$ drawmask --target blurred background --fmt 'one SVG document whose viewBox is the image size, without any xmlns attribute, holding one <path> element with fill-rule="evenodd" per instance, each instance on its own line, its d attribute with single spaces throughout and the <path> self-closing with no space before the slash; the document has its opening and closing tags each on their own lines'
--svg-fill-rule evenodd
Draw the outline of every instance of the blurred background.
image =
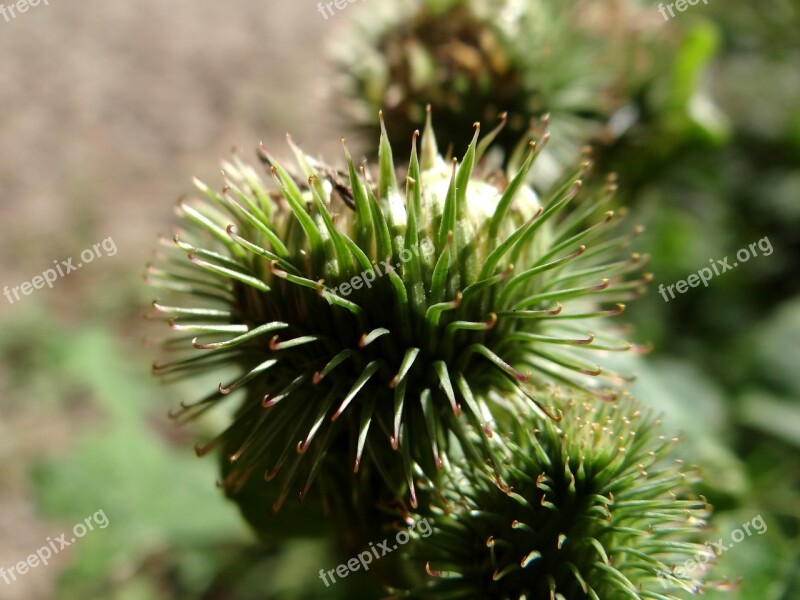
<svg viewBox="0 0 800 600">
<path fill-rule="evenodd" d="M 154 295 L 141 278 L 159 235 L 170 233 L 174 201 L 190 190 L 192 176 L 217 184 L 218 162 L 234 148 L 251 159 L 260 140 L 278 157 L 287 157 L 286 131 L 310 153 L 340 161 L 340 135 L 349 134 L 334 98 L 331 44 L 347 31 L 348 20 L 368 18 L 371 4 L 359 1 L 325 20 L 314 1 L 184 0 L 121 3 L 51 0 L 0 24 L 0 286 L 15 287 L 110 238 L 89 264 L 19 299 L 0 298 L 0 566 L 8 568 L 102 509 L 109 521 L 9 585 L 0 578 L 0 598 L 151 600 L 358 597 L 344 582 L 325 591 L 316 573 L 341 562 L 324 542 L 311 539 L 280 548 L 260 546 L 215 485 L 216 462 L 195 458 L 191 444 L 218 429 L 212 418 L 191 430 L 174 428 L 166 412 L 219 382 L 219 376 L 175 387 L 162 387 L 149 376 L 155 350 L 147 345 L 162 332 L 141 318 Z M 650 255 L 654 280 L 647 295 L 626 313 L 637 341 L 653 343 L 653 353 L 628 366 L 640 375 L 632 393 L 664 413 L 668 431 L 684 433 L 684 459 L 701 467 L 704 493 L 716 508 L 714 542 L 761 514 L 768 529 L 734 545 L 720 557 L 718 576 L 739 583 L 733 591 L 708 596 L 790 600 L 800 597 L 800 239 L 800 1 L 711 0 L 673 18 L 681 33 L 672 71 L 652 74 L 656 96 L 671 104 L 667 119 L 642 112 L 640 126 L 606 152 L 602 167 L 620 171 L 620 183 L 635 218 L 648 227 L 639 248 Z M 666 303 L 656 290 L 689 275 L 766 237 L 773 249 Z M 357 136 L 351 148 L 360 156 L 369 150 Z"/>
</svg>

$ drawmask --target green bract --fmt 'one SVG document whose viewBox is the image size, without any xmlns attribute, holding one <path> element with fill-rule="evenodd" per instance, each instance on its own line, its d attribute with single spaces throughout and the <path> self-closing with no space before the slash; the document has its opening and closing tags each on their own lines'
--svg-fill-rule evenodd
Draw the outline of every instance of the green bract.
<svg viewBox="0 0 800 600">
<path fill-rule="evenodd" d="M 535 420 L 523 414 L 510 434 L 492 440 L 501 458 L 501 486 L 483 470 L 464 463 L 448 465 L 448 475 L 422 494 L 432 500 L 430 508 L 409 516 L 409 520 L 424 518 L 433 525 L 433 533 L 403 548 L 406 558 L 417 563 L 423 583 L 400 597 L 439 598 L 612 600 L 623 599 L 674 599 L 676 591 L 700 592 L 706 569 L 703 564 L 713 561 L 713 555 L 699 540 L 708 515 L 707 503 L 692 496 L 680 462 L 670 455 L 674 441 L 659 434 L 660 422 L 630 399 L 601 404 L 585 398 L 567 402 L 561 423 Z M 693 558 L 698 561 L 693 571 L 672 568 Z"/>
<path fill-rule="evenodd" d="M 596 319 L 621 313 L 624 300 L 634 297 L 647 279 L 627 280 L 644 262 L 638 255 L 620 256 L 635 233 L 617 236 L 619 216 L 607 209 L 615 187 L 612 181 L 600 193 L 581 191 L 586 162 L 541 200 L 524 182 L 538 151 L 533 142 L 520 170 L 507 180 L 502 173 L 482 173 L 481 159 L 497 130 L 479 142 L 479 126 L 462 160 L 448 163 L 438 155 L 432 129 L 428 126 L 417 153 L 417 133 L 405 181 L 398 182 L 388 137 L 381 135 L 378 172 L 357 168 L 345 148 L 346 168 L 342 173 L 313 159 L 291 144 L 299 165 L 296 176 L 262 149 L 261 156 L 275 187 L 267 188 L 257 170 L 236 159 L 223 165 L 225 184 L 219 192 L 198 182 L 201 197 L 180 202 L 181 227 L 162 262 L 149 270 L 152 283 L 168 290 L 174 298 L 155 303 L 177 334 L 166 346 L 185 352 L 185 356 L 154 367 L 160 373 L 190 376 L 217 366 L 237 365 L 242 373 L 192 405 L 183 406 L 175 417 L 187 421 L 207 411 L 238 390 L 247 390 L 230 427 L 198 452 L 224 445 L 227 461 L 225 485 L 233 491 L 250 477 L 279 480 L 274 508 L 279 508 L 294 484 L 303 497 L 329 454 L 358 468 L 367 460 L 401 494 L 405 486 L 414 504 L 413 463 L 431 476 L 443 462 L 454 439 L 474 464 L 495 463 L 489 440 L 493 429 L 507 427 L 520 412 L 553 413 L 535 398 L 539 388 L 555 381 L 609 400 L 622 377 L 599 368 L 591 356 L 634 348 L 598 326 Z"/>
</svg>

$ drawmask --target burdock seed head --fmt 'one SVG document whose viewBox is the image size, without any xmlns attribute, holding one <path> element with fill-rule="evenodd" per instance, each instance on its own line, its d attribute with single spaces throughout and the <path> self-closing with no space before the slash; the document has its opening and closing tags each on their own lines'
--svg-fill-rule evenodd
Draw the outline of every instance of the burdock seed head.
<svg viewBox="0 0 800 600">
<path fill-rule="evenodd" d="M 399 597 L 469 599 L 558 599 L 563 600 L 676 599 L 676 592 L 700 592 L 712 554 L 700 541 L 709 514 L 705 501 L 692 495 L 683 464 L 673 453 L 675 439 L 662 436 L 657 418 L 628 398 L 612 404 L 600 404 L 579 395 L 567 402 L 560 423 L 536 420 L 523 413 L 510 433 L 492 440 L 500 455 L 502 486 L 476 465 L 460 461 L 432 488 L 423 492 L 432 504 L 409 516 L 409 524 L 423 518 L 432 525 L 432 534 L 417 538 L 400 552 L 418 566 L 420 581 L 397 593 Z M 688 561 L 695 567 L 683 568 Z"/>
<path fill-rule="evenodd" d="M 347 99 L 341 104 L 349 122 L 361 131 L 377 134 L 374 112 L 383 108 L 390 140 L 407 140 L 407 133 L 425 121 L 425 106 L 435 106 L 440 146 L 446 150 L 451 143 L 456 154 L 469 142 L 470 134 L 463 125 L 472 121 L 493 122 L 506 110 L 510 116 L 508 127 L 497 137 L 508 158 L 532 121 L 548 113 L 553 116 L 554 146 L 549 150 L 559 159 L 570 160 L 574 150 L 591 140 L 610 142 L 621 132 L 608 125 L 612 116 L 642 93 L 655 59 L 653 37 L 661 38 L 667 28 L 656 12 L 642 0 L 599 2 L 588 0 L 398 0 L 364 6 L 345 35 L 337 36 L 334 51 L 339 67 L 339 96 Z M 408 144 L 395 146 L 406 156 Z M 628 120 L 636 109 L 625 111 Z"/>
<path fill-rule="evenodd" d="M 303 498 L 315 477 L 325 475 L 324 459 L 348 462 L 355 471 L 367 460 L 390 481 L 401 482 L 414 502 L 413 463 L 433 474 L 442 463 L 453 439 L 460 440 L 469 459 L 481 464 L 493 460 L 488 440 L 495 425 L 505 427 L 522 411 L 559 417 L 536 399 L 537 387 L 552 382 L 583 389 L 596 397 L 610 400 L 621 377 L 599 367 L 591 358 L 634 347 L 607 333 L 597 318 L 620 314 L 625 300 L 639 293 L 646 279 L 628 280 L 645 262 L 637 255 L 622 255 L 632 236 L 617 234 L 622 215 L 609 210 L 613 181 L 597 193 L 582 189 L 587 162 L 542 200 L 526 185 L 526 177 L 543 143 L 532 142 L 521 169 L 508 180 L 501 174 L 480 174 L 481 158 L 497 130 L 479 142 L 479 125 L 461 161 L 447 162 L 438 155 L 432 127 L 427 128 L 418 154 L 416 132 L 405 181 L 398 181 L 388 138 L 382 134 L 377 173 L 356 165 L 345 148 L 345 167 L 342 173 L 311 158 L 289 141 L 298 165 L 294 175 L 262 147 L 259 155 L 274 186 L 269 189 L 256 169 L 235 158 L 223 166 L 224 185 L 217 191 L 197 181 L 200 197 L 181 201 L 176 209 L 182 224 L 161 261 L 149 269 L 150 279 L 173 298 L 155 303 L 156 311 L 167 315 L 175 336 L 166 343 L 185 356 L 153 367 L 159 374 L 192 376 L 219 366 L 237 366 L 242 372 L 193 404 L 183 406 L 174 416 L 187 422 L 223 402 L 237 390 L 247 390 L 229 427 L 197 453 L 222 445 L 229 462 L 224 485 L 233 490 L 249 478 L 277 479 L 276 509 L 296 482 Z"/>
</svg>

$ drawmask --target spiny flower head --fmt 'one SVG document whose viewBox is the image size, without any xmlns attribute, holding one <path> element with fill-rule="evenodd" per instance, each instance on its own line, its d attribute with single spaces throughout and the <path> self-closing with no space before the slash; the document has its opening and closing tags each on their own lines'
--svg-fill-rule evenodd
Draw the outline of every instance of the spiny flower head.
<svg viewBox="0 0 800 600">
<path fill-rule="evenodd" d="M 653 598 L 674 599 L 677 591 L 699 592 L 706 569 L 701 564 L 694 572 L 673 569 L 674 565 L 702 556 L 710 563 L 713 557 L 698 538 L 705 526 L 709 508 L 704 501 L 693 496 L 681 461 L 673 455 L 674 439 L 659 434 L 659 420 L 628 397 L 616 403 L 598 403 L 580 396 L 567 401 L 560 423 L 530 419 L 529 415 L 520 415 L 518 425 L 506 436 L 496 436 L 493 442 L 500 450 L 503 485 L 471 463 L 453 464 L 450 473 L 424 495 L 433 501 L 430 507 L 408 517 L 412 520 L 424 518 L 433 525 L 433 533 L 403 550 L 427 572 L 418 590 L 398 595 L 414 597 L 507 599 L 531 598 L 612 600 Z"/>
<path fill-rule="evenodd" d="M 386 115 L 389 137 L 393 140 L 403 139 L 425 119 L 425 106 L 431 104 L 436 110 L 441 145 L 453 143 L 456 152 L 470 141 L 462 123 L 478 120 L 491 123 L 506 110 L 512 118 L 497 141 L 509 157 L 533 119 L 552 113 L 559 160 L 570 158 L 574 150 L 591 139 L 613 136 L 612 128 L 606 128 L 612 115 L 642 91 L 654 59 L 650 39 L 665 29 L 656 12 L 638 2 L 568 0 L 401 0 L 365 6 L 348 35 L 337 38 L 334 50 L 339 68 L 340 87 L 348 100 L 342 108 L 354 124 L 371 135 L 377 133 L 373 116 L 381 107 Z"/>
<path fill-rule="evenodd" d="M 585 389 L 606 400 L 623 378 L 580 356 L 636 348 L 599 328 L 589 332 L 589 323 L 622 312 L 622 302 L 640 293 L 645 279 L 628 280 L 645 262 L 637 255 L 619 257 L 634 235 L 616 235 L 620 215 L 607 209 L 615 187 L 612 182 L 597 194 L 580 192 L 588 161 L 542 201 L 524 182 L 541 146 L 533 141 L 522 167 L 509 181 L 500 173 L 480 175 L 481 158 L 498 129 L 479 142 L 479 125 L 462 160 L 448 164 L 439 156 L 430 122 L 418 153 L 416 132 L 404 186 L 398 183 L 390 144 L 383 131 L 376 178 L 365 168 L 357 168 L 345 147 L 346 171 L 340 172 L 307 156 L 291 142 L 301 176 L 293 175 L 262 148 L 260 155 L 276 186 L 270 191 L 255 169 L 236 159 L 224 165 L 224 187 L 218 192 L 198 182 L 202 198 L 180 201 L 181 226 L 172 243 L 165 241 L 167 256 L 149 270 L 151 282 L 172 292 L 174 301 L 154 303 L 178 334 L 166 346 L 185 350 L 186 357 L 153 366 L 158 373 L 190 376 L 216 366 L 237 365 L 242 374 L 175 414 L 180 421 L 190 420 L 219 404 L 235 390 L 248 390 L 229 428 L 197 453 L 222 445 L 229 463 L 224 486 L 234 491 L 252 475 L 270 480 L 281 474 L 275 508 L 279 507 L 298 478 L 304 496 L 328 454 L 349 460 L 357 472 L 366 457 L 388 481 L 408 489 L 414 504 L 413 464 L 419 464 L 428 474 L 440 467 L 452 440 L 457 438 L 475 462 L 492 461 L 488 440 L 495 422 L 501 425 L 519 411 L 549 412 L 535 397 L 537 387 L 553 381 Z M 485 432 L 476 438 L 466 434 L 476 428 Z"/>
</svg>

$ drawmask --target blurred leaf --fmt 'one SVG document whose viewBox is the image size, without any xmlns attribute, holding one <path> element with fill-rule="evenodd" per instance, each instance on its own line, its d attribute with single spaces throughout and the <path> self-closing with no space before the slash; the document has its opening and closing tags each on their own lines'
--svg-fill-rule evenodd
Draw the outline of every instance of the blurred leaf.
<svg viewBox="0 0 800 600">
<path fill-rule="evenodd" d="M 796 298 L 783 304 L 769 320 L 747 335 L 737 345 L 737 361 L 746 366 L 746 371 L 741 378 L 748 381 L 760 381 L 771 384 L 780 392 L 784 393 L 795 402 L 800 398 L 800 369 L 797 364 L 800 357 L 800 298 Z"/>
<path fill-rule="evenodd" d="M 726 118 L 716 106 L 709 93 L 701 84 L 704 76 L 720 47 L 721 36 L 717 26 L 710 22 L 698 21 L 689 31 L 675 57 L 664 102 L 666 113 L 666 129 L 675 137 L 687 135 L 706 141 L 720 142 L 726 140 L 730 134 L 730 128 Z"/>
<path fill-rule="evenodd" d="M 54 331 L 49 344 L 56 355 L 54 378 L 74 381 L 87 386 L 92 398 L 103 411 L 106 422 L 99 432 L 89 434 L 72 450 L 57 458 L 46 460 L 33 470 L 39 504 L 45 514 L 75 523 L 102 509 L 110 522 L 107 528 L 93 531 L 75 545 L 75 562 L 65 575 L 65 597 L 79 597 L 109 573 L 136 565 L 141 556 L 154 548 L 181 541 L 246 539 L 245 531 L 232 506 L 227 505 L 213 485 L 216 475 L 214 461 L 200 461 L 184 447 L 174 450 L 147 419 L 152 399 L 158 397 L 158 388 L 146 378 L 134 375 L 139 369 L 131 368 L 130 353 L 118 348 L 108 333 L 93 328 L 62 335 Z"/>
<path fill-rule="evenodd" d="M 740 400 L 739 417 L 742 423 L 780 438 L 795 446 L 800 448 L 800 403 L 795 402 L 791 403 L 774 397 L 759 391 L 745 393 Z"/>
</svg>

